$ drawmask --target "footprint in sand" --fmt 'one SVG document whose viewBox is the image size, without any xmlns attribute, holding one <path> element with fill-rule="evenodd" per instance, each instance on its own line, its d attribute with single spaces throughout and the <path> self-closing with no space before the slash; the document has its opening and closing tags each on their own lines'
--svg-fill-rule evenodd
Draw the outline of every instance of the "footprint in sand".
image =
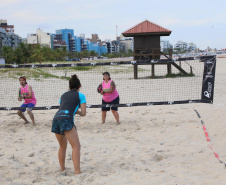
<svg viewBox="0 0 226 185">
<path fill-rule="evenodd" d="M 157 162 L 158 162 L 164 159 L 164 156 L 158 154 L 154 154 L 152 158 L 152 160 L 156 161 Z"/>
</svg>

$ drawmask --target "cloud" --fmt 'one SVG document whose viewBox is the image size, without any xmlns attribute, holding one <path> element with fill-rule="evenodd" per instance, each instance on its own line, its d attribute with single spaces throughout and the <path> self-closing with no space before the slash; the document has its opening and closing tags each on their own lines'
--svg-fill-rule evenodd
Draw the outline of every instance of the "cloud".
<svg viewBox="0 0 226 185">
<path fill-rule="evenodd" d="M 221 23 L 225 21 L 226 17 L 226 14 L 222 14 L 220 15 L 214 15 L 210 17 L 202 18 L 198 18 L 196 17 L 192 19 L 180 19 L 172 17 L 166 17 L 168 18 L 163 17 L 159 18 L 158 21 L 160 25 L 165 26 L 173 26 L 190 27 L 199 26 L 213 25 L 217 23 Z"/>
<path fill-rule="evenodd" d="M 205 3 L 193 0 L 185 5 L 183 1 L 175 0 L 169 1 L 165 0 L 152 2 L 152 1 L 139 0 L 139 4 L 134 0 L 117 0 L 113 1 L 99 0 L 29 0 L 0 0 L 1 11 L 0 12 L 0 19 L 6 19 L 9 24 L 15 26 L 15 32 L 21 36 L 25 36 L 29 33 L 35 33 L 37 28 L 41 28 L 44 32 L 55 33 L 55 30 L 67 28 L 74 29 L 75 35 L 79 35 L 84 32 L 89 38 L 92 33 L 98 33 L 101 39 L 115 39 L 116 33 L 116 25 L 118 26 L 117 30 L 118 36 L 123 32 L 130 28 L 147 19 L 157 24 L 173 31 L 169 38 L 169 39 L 193 41 L 198 45 L 205 43 L 201 40 L 212 40 L 212 44 L 214 44 L 214 40 L 220 46 L 225 44 L 225 38 L 222 36 L 226 26 L 225 22 L 226 18 L 222 3 L 211 2 Z M 222 42 L 217 42 L 217 39 L 222 40 Z"/>
<path fill-rule="evenodd" d="M 19 0 L 21 1 L 15 0 L 0 0 L 1 9 L 6 6 L 14 5 L 20 3 L 21 3 L 25 0 Z"/>
<path fill-rule="evenodd" d="M 211 20 L 205 19 L 192 19 L 188 20 L 182 19 L 165 18 L 163 19 L 159 19 L 158 23 L 164 27 L 165 26 L 181 26 L 185 27 L 202 26 L 207 24 L 212 21 Z"/>
</svg>

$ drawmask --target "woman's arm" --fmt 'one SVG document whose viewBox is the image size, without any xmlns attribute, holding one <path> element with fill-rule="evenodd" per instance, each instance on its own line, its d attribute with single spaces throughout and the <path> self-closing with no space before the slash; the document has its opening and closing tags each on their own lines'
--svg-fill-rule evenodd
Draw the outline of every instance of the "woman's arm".
<svg viewBox="0 0 226 185">
<path fill-rule="evenodd" d="M 32 87 L 29 85 L 28 84 L 28 89 L 29 95 L 24 98 L 25 100 L 25 98 L 28 99 L 32 99 L 33 95 L 32 94 Z"/>
<path fill-rule="evenodd" d="M 86 103 L 82 103 L 84 104 L 80 104 L 81 111 L 78 110 L 76 113 L 83 117 L 86 116 Z"/>
</svg>

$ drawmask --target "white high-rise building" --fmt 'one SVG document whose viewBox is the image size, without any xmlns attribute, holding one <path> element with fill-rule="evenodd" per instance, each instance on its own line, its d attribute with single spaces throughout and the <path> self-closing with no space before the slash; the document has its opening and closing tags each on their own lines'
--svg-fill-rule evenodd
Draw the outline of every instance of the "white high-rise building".
<svg viewBox="0 0 226 185">
<path fill-rule="evenodd" d="M 124 47 L 125 49 L 125 53 L 126 51 L 127 53 L 130 48 L 133 52 L 134 48 L 134 41 L 133 37 L 124 37 L 121 33 L 120 38 L 120 45 L 121 43 Z"/>
<path fill-rule="evenodd" d="M 42 46 L 46 46 L 51 48 L 51 35 L 50 33 L 42 32 L 41 28 L 40 30 L 39 28 L 36 33 L 37 34 L 28 34 L 27 39 L 27 44 L 38 44 Z"/>
<path fill-rule="evenodd" d="M 182 49 L 187 50 L 188 48 L 188 43 L 181 41 L 179 41 L 175 44 L 174 49 Z"/>
<path fill-rule="evenodd" d="M 170 48 L 172 49 L 173 45 L 172 47 L 172 44 L 169 44 L 171 43 L 167 40 L 161 40 L 160 42 L 161 52 L 162 52 L 167 49 L 171 49 Z"/>
<path fill-rule="evenodd" d="M 191 51 L 195 51 L 197 49 L 196 44 L 192 43 L 189 43 L 188 46 L 188 50 Z"/>
</svg>

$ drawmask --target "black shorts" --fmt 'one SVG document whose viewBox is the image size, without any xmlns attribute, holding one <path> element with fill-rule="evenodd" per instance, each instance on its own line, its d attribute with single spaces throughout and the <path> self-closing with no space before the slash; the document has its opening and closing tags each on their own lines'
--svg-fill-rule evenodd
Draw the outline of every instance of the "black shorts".
<svg viewBox="0 0 226 185">
<path fill-rule="evenodd" d="M 52 128 L 51 132 L 58 134 L 64 135 L 64 131 L 66 131 L 71 130 L 74 126 L 76 130 L 76 126 L 74 124 L 73 120 L 53 120 L 52 123 Z"/>
<path fill-rule="evenodd" d="M 102 105 L 110 104 L 108 105 L 113 104 L 119 104 L 119 96 L 116 98 L 111 102 L 105 102 L 102 98 Z M 110 109 L 113 110 L 118 111 L 118 107 L 102 107 L 102 111 L 110 111 Z"/>
</svg>

